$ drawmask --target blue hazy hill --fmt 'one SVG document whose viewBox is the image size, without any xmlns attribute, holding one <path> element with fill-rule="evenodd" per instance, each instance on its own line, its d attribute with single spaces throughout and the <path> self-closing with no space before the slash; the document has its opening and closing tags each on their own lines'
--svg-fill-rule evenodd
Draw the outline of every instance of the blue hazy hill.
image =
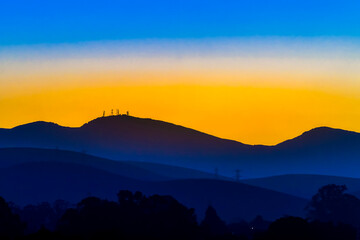
<svg viewBox="0 0 360 240">
<path fill-rule="evenodd" d="M 165 122 L 122 115 L 100 118 L 93 120 L 79 128 L 72 128 L 62 127 L 53 123 L 37 122 L 16 127 L 12 129 L 1 129 L 0 134 L 0 147 L 16 147 L 57 148 L 87 153 L 115 160 L 120 160 L 159 163 L 190 168 L 213 173 L 215 168 L 219 169 L 220 174 L 233 178 L 236 169 L 240 169 L 243 177 L 259 177 L 286 174 L 312 174 L 333 175 L 353 177 L 360 177 L 360 172 L 358 171 L 360 155 L 360 134 L 353 132 L 323 127 L 314 129 L 305 133 L 300 136 L 274 146 L 255 146 L 243 144 L 238 142 L 219 138 L 191 129 Z"/>
<path fill-rule="evenodd" d="M 0 148 L 0 168 L 5 168 L 25 163 L 44 162 L 70 163 L 92 167 L 122 176 L 145 181 L 155 181 L 179 179 L 192 178 L 194 179 L 199 178 L 215 178 L 214 174 L 204 172 L 185 168 L 160 164 L 139 162 L 121 161 L 116 161 L 94 156 L 88 154 L 64 150 L 54 149 L 21 148 L 20 148 Z M 218 176 L 219 178 L 226 179 L 225 177 Z"/>
<path fill-rule="evenodd" d="M 346 185 L 348 189 L 348 192 L 355 192 L 360 191 L 360 178 L 351 178 L 335 176 L 320 175 L 300 174 L 293 174 L 291 175 L 284 175 L 242 180 L 241 182 L 247 184 L 277 191 L 300 197 L 309 199 L 317 193 L 318 189 L 324 186 L 329 184 Z"/>
<path fill-rule="evenodd" d="M 286 194 L 235 182 L 211 179 L 187 179 L 156 182 L 152 181 L 146 182 L 125 177 L 89 166 L 65 162 L 28 162 L 0 169 L 0 195 L 9 201 L 22 205 L 30 203 L 37 203 L 45 201 L 53 201 L 57 199 L 63 199 L 74 203 L 88 196 L 96 196 L 109 199 L 116 199 L 116 193 L 120 190 L 142 191 L 146 194 L 153 194 L 170 195 L 189 207 L 194 207 L 201 218 L 209 204 L 213 205 L 224 220 L 229 221 L 237 219 L 245 219 L 250 220 L 260 213 L 267 219 L 275 219 L 286 214 L 290 215 L 301 216 L 307 201 L 303 199 Z"/>
</svg>

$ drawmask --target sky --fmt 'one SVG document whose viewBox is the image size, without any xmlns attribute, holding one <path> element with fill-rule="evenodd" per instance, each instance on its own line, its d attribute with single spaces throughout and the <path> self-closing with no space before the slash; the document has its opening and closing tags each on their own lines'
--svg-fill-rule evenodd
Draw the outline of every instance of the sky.
<svg viewBox="0 0 360 240">
<path fill-rule="evenodd" d="M 131 115 L 159 119 L 192 128 L 224 138 L 234 139 L 245 143 L 272 145 L 296 136 L 314 127 L 327 126 L 360 132 L 360 27 L 360 1 L 305 1 L 286 0 L 220 1 L 90 1 L 14 1 L 0 1 L 0 127 L 7 128 L 37 120 L 56 122 L 62 125 L 77 127 L 94 118 L 101 116 L 104 110 L 109 114 L 112 109 L 118 109 L 123 113 L 129 110 Z"/>
</svg>

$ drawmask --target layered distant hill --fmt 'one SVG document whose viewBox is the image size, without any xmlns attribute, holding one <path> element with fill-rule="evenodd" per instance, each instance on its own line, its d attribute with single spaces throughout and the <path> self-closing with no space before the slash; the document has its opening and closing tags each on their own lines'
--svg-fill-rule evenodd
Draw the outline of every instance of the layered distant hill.
<svg viewBox="0 0 360 240">
<path fill-rule="evenodd" d="M 213 205 L 224 220 L 229 221 L 240 219 L 250 220 L 259 214 L 268 219 L 274 219 L 288 214 L 302 217 L 307 200 L 271 190 L 240 183 L 214 179 L 186 179 L 155 181 L 146 181 L 132 178 L 123 175 L 130 169 L 134 175 L 141 173 L 140 169 L 133 169 L 125 164 L 120 167 L 123 169 L 113 171 L 101 169 L 101 165 L 96 165 L 91 157 L 83 156 L 78 160 L 79 154 L 54 150 L 35 150 L 41 155 L 40 151 L 57 151 L 59 155 L 70 157 L 73 160 L 67 160 L 61 157 L 60 158 L 38 161 L 23 161 L 16 164 L 0 167 L 0 195 L 9 201 L 22 205 L 62 199 L 75 203 L 88 196 L 95 196 L 115 200 L 119 190 L 141 191 L 148 195 L 153 194 L 170 195 L 189 207 L 194 207 L 198 216 L 202 217 L 209 204 Z M 80 163 L 90 161 L 92 166 Z M 0 162 L 3 162 L 4 156 L 0 154 Z M 48 152 L 41 154 L 51 156 Z M 148 177 L 152 175 L 148 172 Z M 22 148 L 17 150 L 21 152 Z"/>
<path fill-rule="evenodd" d="M 9 129 L 0 129 L 0 147 L 28 147 L 72 150 L 110 159 L 152 163 L 158 163 L 196 169 L 207 172 L 213 173 L 215 168 L 219 169 L 220 174 L 233 178 L 236 169 L 240 169 L 243 177 L 260 177 L 274 175 L 299 173 L 304 174 L 316 174 L 360 177 L 360 134 L 352 132 L 324 127 L 313 129 L 296 138 L 284 142 L 275 146 L 255 146 L 243 144 L 238 142 L 219 138 L 187 128 L 165 122 L 122 115 L 95 119 L 79 128 L 67 128 L 52 123 L 38 122 L 28 124 Z"/>
<path fill-rule="evenodd" d="M 247 184 L 277 191 L 300 197 L 309 199 L 317 193 L 318 189 L 325 185 L 332 184 L 342 185 L 346 185 L 348 189 L 348 193 L 353 194 L 360 196 L 360 178 L 352 178 L 333 176 L 319 175 L 292 174 L 294 175 L 284 175 L 261 178 L 249 179 L 243 180 L 240 182 Z"/>
<path fill-rule="evenodd" d="M 68 163 L 80 165 L 87 167 L 91 167 L 134 179 L 148 181 L 155 181 L 181 179 L 215 178 L 214 174 L 204 172 L 196 170 L 173 166 L 160 164 L 139 162 L 117 161 L 107 159 L 93 156 L 87 154 L 63 150 L 49 149 L 23 148 L 0 148 L 0 168 L 6 168 L 26 163 L 40 163 L 55 162 Z M 226 180 L 227 178 L 220 176 L 216 177 L 220 179 Z"/>
</svg>

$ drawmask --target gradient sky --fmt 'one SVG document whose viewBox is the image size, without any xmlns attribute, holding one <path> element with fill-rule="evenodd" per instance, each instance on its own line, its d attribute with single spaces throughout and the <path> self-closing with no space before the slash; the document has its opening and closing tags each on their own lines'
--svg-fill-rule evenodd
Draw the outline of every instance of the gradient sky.
<svg viewBox="0 0 360 240">
<path fill-rule="evenodd" d="M 278 1 L 255 0 L 251 1 L 206 1 L 5 1 L 0 2 L 0 127 L 11 127 L 27 122 L 39 120 L 50 121 L 69 126 L 78 126 L 112 108 L 141 117 L 149 117 L 179 124 L 222 137 L 233 139 L 252 144 L 275 144 L 312 128 L 325 125 L 349 130 L 360 131 L 360 9 L 360 1 Z"/>
</svg>

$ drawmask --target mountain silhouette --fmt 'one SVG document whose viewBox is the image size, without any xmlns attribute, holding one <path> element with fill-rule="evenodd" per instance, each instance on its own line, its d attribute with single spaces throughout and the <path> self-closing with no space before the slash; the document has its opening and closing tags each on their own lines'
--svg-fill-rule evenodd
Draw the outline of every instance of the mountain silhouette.
<svg viewBox="0 0 360 240">
<path fill-rule="evenodd" d="M 63 199 L 75 203 L 88 196 L 95 196 L 116 201 L 116 194 L 121 190 L 140 191 L 148 195 L 155 194 L 170 195 L 189 207 L 194 207 L 200 219 L 210 203 L 217 209 L 220 217 L 227 221 L 231 221 L 235 219 L 253 219 L 256 215 L 261 214 L 267 219 L 274 219 L 287 214 L 302 216 L 307 201 L 301 198 L 257 187 L 235 182 L 211 179 L 187 179 L 167 181 L 141 181 L 125 177 L 89 166 L 71 163 L 51 162 L 28 162 L 0 169 L 0 195 L 9 201 L 22 205 L 47 201 L 51 202 L 59 199 Z"/>
<path fill-rule="evenodd" d="M 166 122 L 123 115 L 98 118 L 78 128 L 63 127 L 52 123 L 38 122 L 24 125 L 10 129 L 0 129 L 0 147 L 27 147 L 61 149 L 87 153 L 109 159 L 163 164 L 195 169 L 212 173 L 217 167 L 219 174 L 234 178 L 236 169 L 240 169 L 243 177 L 260 177 L 285 174 L 311 174 L 336 175 L 354 177 L 360 177 L 360 172 L 356 170 L 360 165 L 357 160 L 360 156 L 360 134 L 353 132 L 323 127 L 314 129 L 297 137 L 274 146 L 248 145 L 234 141 L 219 138 L 194 130 Z"/>
</svg>

